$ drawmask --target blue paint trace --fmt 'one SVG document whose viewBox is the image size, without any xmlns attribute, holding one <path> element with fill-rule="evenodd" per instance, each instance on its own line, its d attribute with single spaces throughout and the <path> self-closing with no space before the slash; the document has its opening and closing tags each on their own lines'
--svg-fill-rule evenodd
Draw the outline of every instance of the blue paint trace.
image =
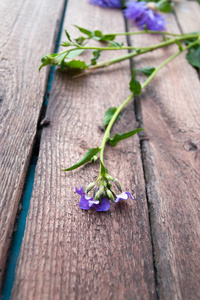
<svg viewBox="0 0 200 300">
<path fill-rule="evenodd" d="M 34 181 L 35 167 L 36 169 L 37 160 L 37 156 L 34 156 L 31 161 L 31 162 L 26 183 L 24 192 L 21 204 L 22 205 L 22 209 L 20 215 L 20 216 L 17 221 L 17 231 L 15 232 L 14 233 L 12 242 L 11 247 L 10 254 L 7 266 L 4 284 L 2 294 L 2 300 L 8 300 L 10 299 L 12 287 L 14 282 L 15 274 L 15 268 L 17 264 L 17 260 L 19 255 L 21 245 L 24 234 L 25 227 L 26 223 L 26 218 L 28 213 L 30 201 Z"/>
<path fill-rule="evenodd" d="M 22 199 L 22 210 L 19 217 L 17 221 L 17 230 L 18 231 L 14 232 L 9 256 L 7 266 L 4 283 L 2 293 L 2 297 L 0 294 L 0 300 L 9 300 L 10 298 L 13 285 L 15 278 L 15 271 L 23 237 L 26 223 L 26 218 L 28 213 L 29 207 L 33 186 L 36 166 L 38 157 L 34 155 L 31 160 L 24 192 Z M 53 66 L 50 72 L 47 85 L 45 101 L 44 102 L 44 106 L 47 107 L 49 98 L 49 94 L 51 90 L 52 86 L 53 79 L 55 71 L 55 66 Z M 56 45 L 54 52 L 58 52 L 62 32 L 63 28 L 64 19 L 67 5 L 67 0 L 66 0 L 64 5 L 63 14 L 61 22 L 60 29 Z"/>
</svg>

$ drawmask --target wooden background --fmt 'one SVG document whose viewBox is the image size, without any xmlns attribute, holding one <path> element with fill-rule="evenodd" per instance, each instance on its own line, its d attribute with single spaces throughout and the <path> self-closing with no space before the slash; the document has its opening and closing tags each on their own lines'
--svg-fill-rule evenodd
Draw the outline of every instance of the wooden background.
<svg viewBox="0 0 200 300">
<path fill-rule="evenodd" d="M 50 118 L 50 126 L 43 128 L 32 194 L 25 232 L 16 270 L 12 299 L 177 299 L 200 299 L 200 189 L 200 85 L 197 71 L 189 65 L 182 54 L 159 72 L 157 76 L 134 103 L 130 103 L 123 111 L 121 119 L 114 125 L 113 132 L 121 132 L 143 126 L 150 140 L 140 140 L 138 136 L 119 143 L 115 148 L 107 147 L 105 154 L 105 162 L 110 174 L 120 180 L 124 189 L 133 193 L 137 200 L 136 202 L 129 200 L 112 206 L 108 212 L 100 213 L 93 210 L 81 211 L 78 206 L 79 198 L 74 189 L 80 184 L 84 187 L 98 176 L 98 164 L 94 166 L 88 165 L 69 173 L 62 172 L 59 168 L 70 166 L 82 157 L 86 150 L 100 145 L 103 135 L 99 129 L 105 110 L 112 106 L 117 106 L 130 94 L 128 87 L 132 62 L 137 67 L 151 65 L 156 66 L 178 49 L 177 45 L 136 58 L 133 62 L 128 61 L 94 72 L 93 76 L 86 76 L 75 79 L 68 73 L 55 72 L 46 117 Z M 13 1 L 0 1 L 0 6 L 0 59 L 1 63 L 0 88 L 0 196 L 0 282 L 2 286 L 9 246 L 12 236 L 18 205 L 21 198 L 37 130 L 37 126 L 43 104 L 49 72 L 47 68 L 38 73 L 41 56 L 54 51 L 66 1 L 17 1 L 13 7 Z M 68 0 L 63 26 L 74 36 L 79 34 L 74 28 L 73 23 L 89 29 L 99 29 L 105 32 L 123 32 L 127 29 L 121 11 L 100 8 L 88 4 L 86 0 Z M 167 16 L 168 32 L 191 32 L 200 30 L 200 8 L 197 2 L 178 2 L 175 8 L 176 13 Z M 138 36 L 130 37 L 131 46 L 157 43 L 161 38 L 157 36 Z M 101 56 L 102 60 L 120 55 L 109 51 Z M 132 31 L 138 29 L 128 21 L 127 30 Z M 122 37 L 117 40 L 127 43 L 126 38 Z M 89 54 L 85 54 L 84 58 L 89 60 Z M 65 40 L 64 33 L 61 40 Z"/>
</svg>

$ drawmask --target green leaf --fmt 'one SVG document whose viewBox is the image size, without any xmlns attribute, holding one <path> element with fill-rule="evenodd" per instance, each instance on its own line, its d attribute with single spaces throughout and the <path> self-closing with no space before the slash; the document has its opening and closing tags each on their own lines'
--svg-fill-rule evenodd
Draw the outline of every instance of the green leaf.
<svg viewBox="0 0 200 300">
<path fill-rule="evenodd" d="M 69 168 L 65 169 L 61 169 L 64 171 L 70 171 L 75 169 L 81 166 L 90 161 L 93 157 L 94 156 L 98 153 L 101 149 L 97 147 L 98 148 L 93 148 L 89 149 L 82 159 L 78 162 Z"/>
<path fill-rule="evenodd" d="M 75 39 L 76 43 L 80 45 L 83 45 L 83 42 L 87 39 L 89 38 L 84 38 L 83 36 L 79 36 L 79 37 Z"/>
<path fill-rule="evenodd" d="M 200 69 L 200 44 L 199 44 L 197 45 L 196 45 L 189 49 L 187 54 L 186 57 L 186 58 L 191 65 Z"/>
<path fill-rule="evenodd" d="M 115 39 L 116 35 L 108 34 L 104 35 L 98 40 L 102 42 L 113 41 Z"/>
<path fill-rule="evenodd" d="M 70 42 L 62 42 L 61 46 L 66 47 L 72 46 L 74 45 Z"/>
<path fill-rule="evenodd" d="M 65 69 L 63 68 L 79 69 L 87 69 L 88 67 L 84 61 L 76 60 L 72 60 L 68 62 L 64 61 L 62 64 L 62 68 Z M 60 65 L 59 62 L 58 65 Z"/>
<path fill-rule="evenodd" d="M 40 66 L 38 70 L 40 71 L 43 67 L 49 65 L 47 64 L 51 64 L 47 61 L 45 62 L 43 62 Z"/>
<path fill-rule="evenodd" d="M 139 69 L 135 69 L 135 71 L 137 71 L 141 72 L 147 76 L 150 76 L 155 70 L 155 68 L 151 66 L 147 66 L 147 67 Z"/>
<path fill-rule="evenodd" d="M 114 147 L 115 145 L 116 147 L 116 144 L 122 140 L 126 139 L 132 136 L 142 130 L 145 130 L 141 128 L 139 128 L 128 132 L 119 134 L 115 134 L 113 138 L 109 138 L 108 141 L 110 145 Z"/>
<path fill-rule="evenodd" d="M 92 35 L 93 39 L 97 40 L 98 42 L 100 40 L 102 36 L 102 32 L 98 30 L 96 30 L 92 32 Z"/>
<path fill-rule="evenodd" d="M 80 27 L 76 25 L 74 25 L 75 27 L 79 29 L 79 31 L 89 36 L 90 37 L 92 37 L 92 31 L 90 31 L 82 27 Z"/>
<path fill-rule="evenodd" d="M 156 5 L 157 9 L 162 12 L 164 13 L 168 13 L 172 11 L 172 4 L 169 3 L 168 0 L 161 0 L 157 2 Z"/>
<path fill-rule="evenodd" d="M 40 66 L 38 70 L 40 71 L 44 66 L 46 66 L 50 64 L 50 65 L 54 65 L 54 59 L 50 59 L 48 56 L 44 56 L 41 60 L 42 64 Z"/>
<path fill-rule="evenodd" d="M 123 45 L 123 41 L 120 45 L 118 42 L 114 41 L 111 40 L 109 46 L 113 47 L 117 47 L 121 48 Z"/>
<path fill-rule="evenodd" d="M 131 80 L 129 84 L 130 90 L 135 94 L 140 95 L 141 93 L 141 88 L 142 90 L 140 83 L 140 82 L 135 79 L 135 71 L 133 68 Z"/>
<path fill-rule="evenodd" d="M 72 59 L 78 56 L 84 52 L 86 50 L 84 49 L 78 49 L 76 50 L 70 51 L 67 56 L 68 59 Z"/>
<path fill-rule="evenodd" d="M 100 51 L 98 50 L 97 50 L 93 51 L 93 53 L 94 56 L 91 60 L 91 65 L 95 65 L 97 62 L 96 63 L 97 60 L 100 56 Z"/>
<path fill-rule="evenodd" d="M 103 123 L 103 127 L 105 128 L 109 123 L 117 109 L 117 107 L 110 107 L 105 113 Z M 116 120 L 117 120 L 121 117 L 120 116 L 119 114 Z"/>
<path fill-rule="evenodd" d="M 68 32 L 67 31 L 66 29 L 65 32 L 65 33 L 68 39 L 71 43 L 73 43 Z"/>
</svg>

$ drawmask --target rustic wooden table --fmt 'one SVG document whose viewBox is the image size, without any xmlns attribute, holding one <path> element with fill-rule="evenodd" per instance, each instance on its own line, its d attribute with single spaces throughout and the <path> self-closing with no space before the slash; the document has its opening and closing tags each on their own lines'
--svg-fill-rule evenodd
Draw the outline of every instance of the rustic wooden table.
<svg viewBox="0 0 200 300">
<path fill-rule="evenodd" d="M 126 61 L 95 73 L 91 76 L 80 77 L 75 80 L 70 75 L 56 71 L 54 75 L 46 115 L 50 120 L 50 125 L 43 128 L 39 149 L 39 153 L 34 180 L 34 185 L 23 239 L 18 260 L 12 292 L 12 299 L 144 299 L 200 299 L 200 98 L 200 85 L 197 71 L 189 65 L 182 54 L 162 70 L 137 100 L 126 107 L 119 122 L 114 125 L 113 132 L 121 132 L 143 125 L 150 140 L 141 140 L 136 136 L 121 143 L 114 148 L 107 147 L 105 161 L 111 175 L 118 177 L 125 189 L 133 193 L 138 201 L 115 204 L 107 213 L 99 213 L 93 210 L 86 212 L 79 209 L 78 204 L 79 198 L 75 192 L 75 186 L 85 186 L 98 175 L 98 166 L 89 165 L 69 173 L 61 172 L 60 167 L 70 166 L 83 156 L 87 149 L 101 144 L 102 133 L 98 128 L 102 123 L 104 112 L 108 107 L 119 105 L 129 94 L 128 84 L 130 77 L 130 62 Z M 40 112 L 44 110 L 44 98 L 49 76 L 49 68 L 38 71 L 41 57 L 54 51 L 63 16 L 64 20 L 63 28 L 67 28 L 72 35 L 79 35 L 72 25 L 76 24 L 91 29 L 100 29 L 104 32 L 122 32 L 126 30 L 122 13 L 117 10 L 108 10 L 90 5 L 86 0 L 69 0 L 65 11 L 65 0 L 24 1 L 0 0 L 0 70 L 0 159 L 0 275 L 2 287 L 18 206 L 21 199 L 38 129 L 37 125 L 40 118 Z M 176 14 L 168 14 L 168 30 L 174 33 L 200 31 L 200 7 L 196 1 L 180 2 L 176 7 Z M 157 66 L 165 58 L 169 57 L 177 45 L 134 59 L 134 65 L 138 67 L 150 65 Z M 131 45 L 146 45 L 156 43 L 161 38 L 153 35 L 130 38 Z M 102 59 L 112 58 L 112 52 L 102 54 Z M 127 29 L 131 31 L 137 30 L 133 24 L 128 23 Z"/>
</svg>

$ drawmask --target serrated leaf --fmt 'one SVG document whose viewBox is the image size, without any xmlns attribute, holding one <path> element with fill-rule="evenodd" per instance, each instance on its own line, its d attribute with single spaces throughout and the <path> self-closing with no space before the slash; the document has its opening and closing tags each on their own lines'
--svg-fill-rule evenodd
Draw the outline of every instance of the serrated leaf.
<svg viewBox="0 0 200 300">
<path fill-rule="evenodd" d="M 135 79 L 135 71 L 133 68 L 131 80 L 129 84 L 130 90 L 135 94 L 140 95 L 141 93 L 141 88 L 142 90 L 140 83 L 140 82 Z"/>
<path fill-rule="evenodd" d="M 75 27 L 79 29 L 79 31 L 89 36 L 90 37 L 92 37 L 92 31 L 90 31 L 82 27 L 80 27 L 76 25 L 74 25 Z"/>
<path fill-rule="evenodd" d="M 91 60 L 91 65 L 95 65 L 97 60 L 100 56 L 100 51 L 98 50 L 97 50 L 93 51 L 93 53 L 94 56 Z"/>
<path fill-rule="evenodd" d="M 95 156 L 101 149 L 97 147 L 98 148 L 92 148 L 87 151 L 87 152 L 80 161 L 75 164 L 69 168 L 65 169 L 61 169 L 64 171 L 70 171 L 75 169 L 83 165 L 91 160 L 93 156 Z"/>
<path fill-rule="evenodd" d="M 103 122 L 103 127 L 105 128 L 109 123 L 117 109 L 117 107 L 111 107 L 105 112 Z M 120 116 L 119 114 L 116 120 L 117 120 L 121 117 Z"/>
<path fill-rule="evenodd" d="M 76 60 L 72 60 L 68 62 L 64 61 L 64 62 L 62 66 L 64 68 L 79 69 L 87 69 L 88 67 L 84 61 Z"/>
<path fill-rule="evenodd" d="M 190 48 L 187 53 L 186 58 L 191 65 L 200 69 L 200 44 L 196 45 L 195 46 Z"/>
<path fill-rule="evenodd" d="M 115 134 L 113 138 L 109 138 L 108 141 L 110 145 L 114 147 L 115 145 L 116 147 L 116 144 L 122 140 L 126 139 L 132 136 L 142 130 L 145 130 L 141 128 L 139 128 L 125 133 Z"/>
<path fill-rule="evenodd" d="M 147 67 L 139 69 L 135 69 L 135 71 L 138 71 L 143 73 L 144 75 L 149 76 L 155 71 L 155 68 L 151 66 L 147 66 Z"/>
</svg>

